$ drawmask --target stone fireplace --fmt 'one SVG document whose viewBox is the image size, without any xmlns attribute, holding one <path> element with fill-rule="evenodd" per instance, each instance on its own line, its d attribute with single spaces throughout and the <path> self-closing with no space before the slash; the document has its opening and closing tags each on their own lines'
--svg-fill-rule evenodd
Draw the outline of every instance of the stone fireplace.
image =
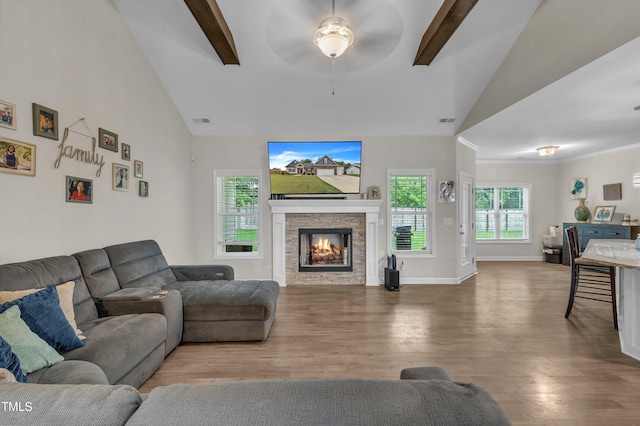
<svg viewBox="0 0 640 426">
<path fill-rule="evenodd" d="M 281 286 L 292 285 L 345 284 L 379 285 L 378 268 L 378 217 L 381 200 L 353 200 L 333 199 L 329 200 L 299 199 L 290 200 L 269 200 L 272 216 L 273 248 L 273 277 Z M 300 271 L 301 250 L 300 230 L 309 229 L 315 230 L 323 228 L 337 229 L 342 230 L 351 229 L 351 233 L 347 240 L 346 254 L 351 268 L 344 268 L 344 257 L 341 258 L 342 265 L 327 265 L 317 266 L 317 270 L 310 273 L 306 270 Z M 340 241 L 328 242 L 328 249 L 334 253 L 332 262 L 336 262 L 336 251 L 345 250 L 338 248 Z M 313 248 L 302 248 L 308 252 Z M 341 237 L 343 246 L 345 237 Z"/>
<path fill-rule="evenodd" d="M 353 271 L 352 257 L 353 253 L 352 240 L 352 228 L 298 228 L 298 272 L 318 272 L 323 271 L 330 272 Z"/>
</svg>

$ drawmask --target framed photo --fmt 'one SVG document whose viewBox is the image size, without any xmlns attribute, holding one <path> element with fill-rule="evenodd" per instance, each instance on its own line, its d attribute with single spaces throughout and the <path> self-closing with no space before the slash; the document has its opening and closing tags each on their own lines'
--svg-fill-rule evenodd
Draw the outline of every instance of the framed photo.
<svg viewBox="0 0 640 426">
<path fill-rule="evenodd" d="M 32 104 L 33 118 L 33 135 L 58 140 L 58 112 L 52 109 L 34 103 Z"/>
<path fill-rule="evenodd" d="M 0 126 L 14 130 L 16 130 L 16 108 L 14 104 L 4 101 L 0 100 Z"/>
<path fill-rule="evenodd" d="M 112 189 L 116 191 L 129 191 L 130 187 L 130 177 L 129 175 L 130 171 L 129 166 L 113 163 L 112 168 Z"/>
<path fill-rule="evenodd" d="M 616 183 L 614 184 L 609 184 L 603 185 L 603 198 L 605 201 L 612 200 L 622 200 L 621 183 Z"/>
<path fill-rule="evenodd" d="M 455 182 L 452 180 L 448 180 L 446 181 L 439 181 L 438 186 L 438 202 L 455 202 Z"/>
<path fill-rule="evenodd" d="M 134 160 L 134 177 L 137 178 L 143 178 L 143 162 L 138 160 Z"/>
<path fill-rule="evenodd" d="M 32 144 L 2 137 L 0 137 L 0 172 L 20 174 L 27 176 L 35 176 L 36 172 L 36 146 Z"/>
<path fill-rule="evenodd" d="M 130 161 L 130 155 L 131 153 L 129 144 L 122 143 L 122 159 L 128 161 Z"/>
<path fill-rule="evenodd" d="M 139 181 L 139 196 L 144 197 L 148 197 L 149 185 L 147 181 Z"/>
<path fill-rule="evenodd" d="M 597 223 L 610 223 L 614 216 L 616 206 L 597 206 L 595 209 L 592 222 Z"/>
<path fill-rule="evenodd" d="M 381 197 L 380 187 L 378 186 L 369 186 L 368 189 L 368 199 L 380 199 Z"/>
<path fill-rule="evenodd" d="M 93 200 L 93 180 L 70 176 L 66 176 L 66 202 L 83 203 L 91 204 Z"/>
<path fill-rule="evenodd" d="M 571 190 L 570 188 L 571 198 L 574 199 L 587 198 L 587 178 L 576 178 L 571 180 Z"/>
<path fill-rule="evenodd" d="M 101 128 L 99 128 L 99 147 L 116 152 L 118 152 L 118 135 Z"/>
</svg>

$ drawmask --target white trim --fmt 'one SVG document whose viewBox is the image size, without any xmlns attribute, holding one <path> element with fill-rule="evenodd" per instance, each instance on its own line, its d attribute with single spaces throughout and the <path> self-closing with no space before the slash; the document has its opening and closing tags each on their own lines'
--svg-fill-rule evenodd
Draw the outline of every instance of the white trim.
<svg viewBox="0 0 640 426">
<path fill-rule="evenodd" d="M 476 262 L 487 261 L 543 261 L 545 260 L 544 256 L 524 256 L 520 257 L 506 256 L 480 256 L 476 258 Z"/>
<path fill-rule="evenodd" d="M 475 145 L 465 138 L 462 136 L 460 135 L 457 137 L 457 141 L 462 144 L 474 150 L 474 151 L 478 151 L 479 149 L 479 147 Z"/>
</svg>

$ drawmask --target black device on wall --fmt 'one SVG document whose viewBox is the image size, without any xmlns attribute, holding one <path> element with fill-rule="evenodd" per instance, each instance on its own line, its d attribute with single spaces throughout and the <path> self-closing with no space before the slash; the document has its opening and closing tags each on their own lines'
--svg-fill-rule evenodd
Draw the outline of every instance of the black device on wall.
<svg viewBox="0 0 640 426">
<path fill-rule="evenodd" d="M 388 257 L 388 265 L 385 269 L 385 278 L 384 280 L 385 288 L 390 291 L 399 291 L 399 272 L 396 268 L 396 255 L 392 255 Z"/>
</svg>

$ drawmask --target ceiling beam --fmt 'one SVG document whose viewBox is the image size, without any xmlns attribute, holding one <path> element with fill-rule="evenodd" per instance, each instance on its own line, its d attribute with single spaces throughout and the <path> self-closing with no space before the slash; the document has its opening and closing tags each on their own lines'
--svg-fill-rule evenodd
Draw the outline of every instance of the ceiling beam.
<svg viewBox="0 0 640 426">
<path fill-rule="evenodd" d="M 218 5 L 215 0 L 184 0 L 191 12 L 220 58 L 223 64 L 228 65 L 240 65 L 239 59 L 231 32 Z"/>
<path fill-rule="evenodd" d="M 429 65 L 440 51 L 478 1 L 479 0 L 445 0 L 441 7 L 423 36 L 413 65 Z"/>
</svg>

